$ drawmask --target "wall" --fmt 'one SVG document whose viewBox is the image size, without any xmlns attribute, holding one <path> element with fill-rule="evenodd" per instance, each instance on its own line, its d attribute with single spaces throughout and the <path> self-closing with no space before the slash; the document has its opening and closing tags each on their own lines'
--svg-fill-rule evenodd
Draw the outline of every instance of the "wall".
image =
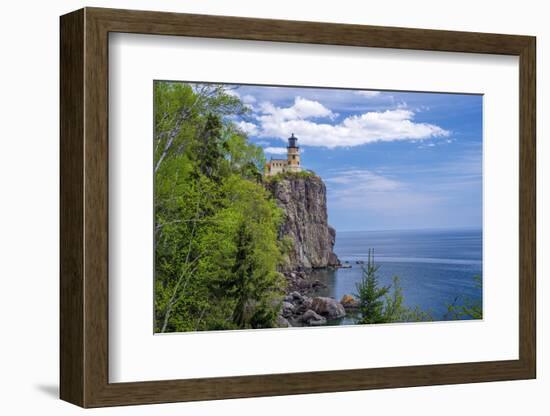
<svg viewBox="0 0 550 416">
<path fill-rule="evenodd" d="M 547 58 L 550 54 L 550 28 L 544 2 L 532 0 L 519 2 L 462 0 L 458 2 L 396 0 L 385 2 L 279 0 L 268 2 L 237 0 L 222 2 L 213 0 L 173 1 L 164 0 L 88 1 L 53 0 L 46 2 L 20 0 L 16 2 L 3 2 L 0 17 L 2 53 L 0 101 L 1 129 L 0 175 L 2 194 L 0 230 L 0 304 L 3 328 L 0 359 L 1 408 L 4 414 L 44 414 L 67 415 L 83 413 L 80 409 L 56 399 L 58 376 L 58 16 L 85 5 L 276 18 L 523 34 L 537 35 L 538 39 L 538 147 L 539 179 L 538 183 L 539 335 L 539 380 L 347 393 L 150 406 L 120 409 L 94 410 L 85 413 L 108 415 L 211 415 L 215 414 L 268 415 L 314 413 L 318 415 L 346 413 L 428 415 L 549 414 L 550 365 L 544 354 L 549 332 L 541 329 L 549 314 L 541 299 L 549 297 L 549 286 L 543 280 L 549 261 L 543 258 L 543 247 L 550 237 L 550 226 L 539 214 L 549 209 L 548 190 L 543 193 L 543 184 L 549 177 L 550 145 L 544 141 L 545 104 L 550 98 Z"/>
</svg>

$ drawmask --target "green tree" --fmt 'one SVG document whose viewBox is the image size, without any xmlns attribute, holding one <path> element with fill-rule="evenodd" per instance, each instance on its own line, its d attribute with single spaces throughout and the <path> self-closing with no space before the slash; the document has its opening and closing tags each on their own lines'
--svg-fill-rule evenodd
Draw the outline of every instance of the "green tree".
<svg viewBox="0 0 550 416">
<path fill-rule="evenodd" d="M 472 319 L 483 319 L 483 313 L 482 302 L 481 298 L 475 299 L 467 296 L 457 295 L 453 302 L 447 306 L 447 312 L 444 318 L 451 320 L 459 320 L 467 318 Z M 474 275 L 475 287 L 481 291 L 482 287 L 482 280 L 480 275 Z"/>
<path fill-rule="evenodd" d="M 358 323 L 365 324 L 383 323 L 388 321 L 384 310 L 385 303 L 385 295 L 390 291 L 390 286 L 385 286 L 379 287 L 377 272 L 379 268 L 374 262 L 374 251 L 369 249 L 367 265 L 362 267 L 362 280 L 356 284 L 357 292 L 355 296 L 359 299 L 359 308 L 362 317 Z"/>
<path fill-rule="evenodd" d="M 277 239 L 277 229 L 282 217 L 281 211 L 261 184 L 261 169 L 265 160 L 262 149 L 248 142 L 246 135 L 234 126 L 232 116 L 245 114 L 249 109 L 222 85 L 154 82 L 155 113 L 154 156 L 155 186 L 155 331 L 162 332 L 259 327 L 273 326 L 279 301 L 282 297 L 283 277 L 276 270 L 281 257 L 281 245 Z"/>
<path fill-rule="evenodd" d="M 273 326 L 276 317 L 277 299 L 281 299 L 285 281 L 283 277 L 276 269 L 282 257 L 279 243 L 277 239 L 277 230 L 282 218 L 282 213 L 261 185 L 234 175 L 225 182 L 223 190 L 225 206 L 214 217 L 213 226 L 205 242 L 209 248 L 209 252 L 202 261 L 203 273 L 210 280 L 212 291 L 219 297 L 227 297 L 231 310 L 230 325 L 240 328 Z"/>
<path fill-rule="evenodd" d="M 404 299 L 402 291 L 402 287 L 400 285 L 399 276 L 393 276 L 393 282 L 391 286 L 392 291 L 385 295 L 385 306 L 384 310 L 383 319 L 386 322 L 395 322 L 400 321 L 404 314 L 406 310 L 404 303 Z"/>
<path fill-rule="evenodd" d="M 386 294 L 384 315 L 386 322 L 407 322 L 432 321 L 433 317 L 429 311 L 424 311 L 417 306 L 411 308 L 406 306 L 405 305 L 403 290 L 400 283 L 400 278 L 394 275 L 390 293 Z"/>
<path fill-rule="evenodd" d="M 369 250 L 367 265 L 363 269 L 362 280 L 356 284 L 357 292 L 356 296 L 359 301 L 359 309 L 362 316 L 357 323 L 364 324 L 369 324 L 399 322 L 430 321 L 433 319 L 430 313 L 422 310 L 418 307 L 410 308 L 405 305 L 404 297 L 399 277 L 394 275 L 392 284 L 385 286 L 380 286 L 377 273 L 380 266 L 376 265 L 374 261 L 374 250 Z"/>
<path fill-rule="evenodd" d="M 208 117 L 212 115 L 219 116 L 227 126 L 231 123 L 227 116 L 246 114 L 250 110 L 236 97 L 229 94 L 223 85 L 215 84 L 190 84 L 177 82 L 155 81 L 154 86 L 154 103 L 155 127 L 154 140 L 155 144 L 154 151 L 155 166 L 154 170 L 156 174 L 168 156 L 185 153 L 188 149 L 188 145 L 192 143 L 198 129 L 203 128 Z"/>
</svg>

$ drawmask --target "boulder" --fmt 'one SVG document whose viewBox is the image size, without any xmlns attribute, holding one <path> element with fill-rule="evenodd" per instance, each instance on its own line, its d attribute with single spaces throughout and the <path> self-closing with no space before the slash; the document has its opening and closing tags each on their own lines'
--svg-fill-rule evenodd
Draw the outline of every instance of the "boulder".
<svg viewBox="0 0 550 416">
<path fill-rule="evenodd" d="M 325 288 L 328 286 L 319 280 L 315 280 L 311 283 L 311 287 L 314 288 Z"/>
<path fill-rule="evenodd" d="M 359 308 L 359 303 L 356 298 L 355 299 L 352 295 L 346 294 L 341 298 L 340 302 L 345 309 L 355 309 Z"/>
<path fill-rule="evenodd" d="M 286 302 L 283 302 L 281 310 L 282 316 L 286 318 L 290 317 L 293 314 L 295 307 L 292 303 L 288 302 L 284 301 Z"/>
<path fill-rule="evenodd" d="M 302 299 L 302 295 L 297 291 L 293 291 L 293 292 L 289 294 L 291 295 L 294 300 L 301 301 Z"/>
<path fill-rule="evenodd" d="M 276 326 L 279 328 L 286 328 L 291 326 L 288 320 L 284 317 L 280 315 L 278 315 L 276 321 Z"/>
<path fill-rule="evenodd" d="M 344 317 L 346 314 L 344 307 L 339 302 L 332 298 L 326 297 L 316 297 L 312 299 L 311 309 L 318 314 L 323 316 L 328 319 L 336 319 Z"/>
<path fill-rule="evenodd" d="M 326 319 L 315 312 L 313 310 L 309 309 L 303 315 L 301 319 L 303 324 L 310 326 L 316 326 L 325 325 L 326 323 Z"/>
<path fill-rule="evenodd" d="M 310 282 L 302 279 L 296 282 L 296 284 L 297 288 L 300 290 L 309 289 L 311 286 Z"/>
</svg>

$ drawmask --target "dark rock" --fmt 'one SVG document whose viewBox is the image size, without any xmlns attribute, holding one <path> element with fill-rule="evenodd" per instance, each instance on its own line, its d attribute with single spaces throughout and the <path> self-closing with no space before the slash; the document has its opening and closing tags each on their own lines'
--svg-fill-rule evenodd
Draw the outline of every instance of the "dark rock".
<svg viewBox="0 0 550 416">
<path fill-rule="evenodd" d="M 302 304 L 307 308 L 311 308 L 313 302 L 312 298 L 305 296 L 304 296 L 302 300 Z"/>
<path fill-rule="evenodd" d="M 316 297 L 312 299 L 311 309 L 317 313 L 329 319 L 336 319 L 344 317 L 346 314 L 344 307 L 339 302 L 332 298 L 326 297 Z"/>
<path fill-rule="evenodd" d="M 283 302 L 281 312 L 283 317 L 287 318 L 291 316 L 293 314 L 295 307 L 292 303 L 288 302 Z"/>
<path fill-rule="evenodd" d="M 293 291 L 293 292 L 289 294 L 291 295 L 294 300 L 298 300 L 301 301 L 302 299 L 302 295 L 297 291 Z"/>
<path fill-rule="evenodd" d="M 298 288 L 303 290 L 304 289 L 309 289 L 312 287 L 312 283 L 305 280 L 301 280 L 297 282 L 297 284 Z"/>
<path fill-rule="evenodd" d="M 288 320 L 284 317 L 280 315 L 278 315 L 276 321 L 276 326 L 280 328 L 284 328 L 289 327 L 291 326 Z"/>
<path fill-rule="evenodd" d="M 310 309 L 306 311 L 303 315 L 301 319 L 304 324 L 311 326 L 316 326 L 325 325 L 326 323 L 326 319 Z"/>
</svg>

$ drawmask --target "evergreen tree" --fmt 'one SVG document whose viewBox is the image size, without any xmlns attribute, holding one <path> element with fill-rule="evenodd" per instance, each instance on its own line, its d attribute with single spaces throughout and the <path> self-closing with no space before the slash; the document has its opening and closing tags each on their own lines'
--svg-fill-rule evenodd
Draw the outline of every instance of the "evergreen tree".
<svg viewBox="0 0 550 416">
<path fill-rule="evenodd" d="M 387 286 L 380 287 L 377 273 L 380 266 L 376 265 L 374 261 L 374 250 L 369 250 L 367 266 L 363 268 L 363 273 L 362 280 L 356 284 L 357 291 L 356 298 L 358 298 L 361 317 L 357 323 L 362 324 L 370 324 L 400 322 L 431 321 L 433 319 L 430 313 L 422 310 L 417 307 L 411 308 L 405 307 L 403 292 L 398 275 L 394 276 L 392 284 Z"/>
<path fill-rule="evenodd" d="M 374 251 L 369 249 L 367 265 L 362 267 L 363 274 L 361 281 L 356 284 L 357 293 L 356 296 L 359 301 L 359 307 L 362 317 L 359 322 L 362 324 L 371 324 L 388 322 L 384 309 L 385 305 L 384 301 L 386 294 L 390 291 L 390 286 L 379 287 L 377 272 L 379 268 L 374 262 Z"/>
</svg>

